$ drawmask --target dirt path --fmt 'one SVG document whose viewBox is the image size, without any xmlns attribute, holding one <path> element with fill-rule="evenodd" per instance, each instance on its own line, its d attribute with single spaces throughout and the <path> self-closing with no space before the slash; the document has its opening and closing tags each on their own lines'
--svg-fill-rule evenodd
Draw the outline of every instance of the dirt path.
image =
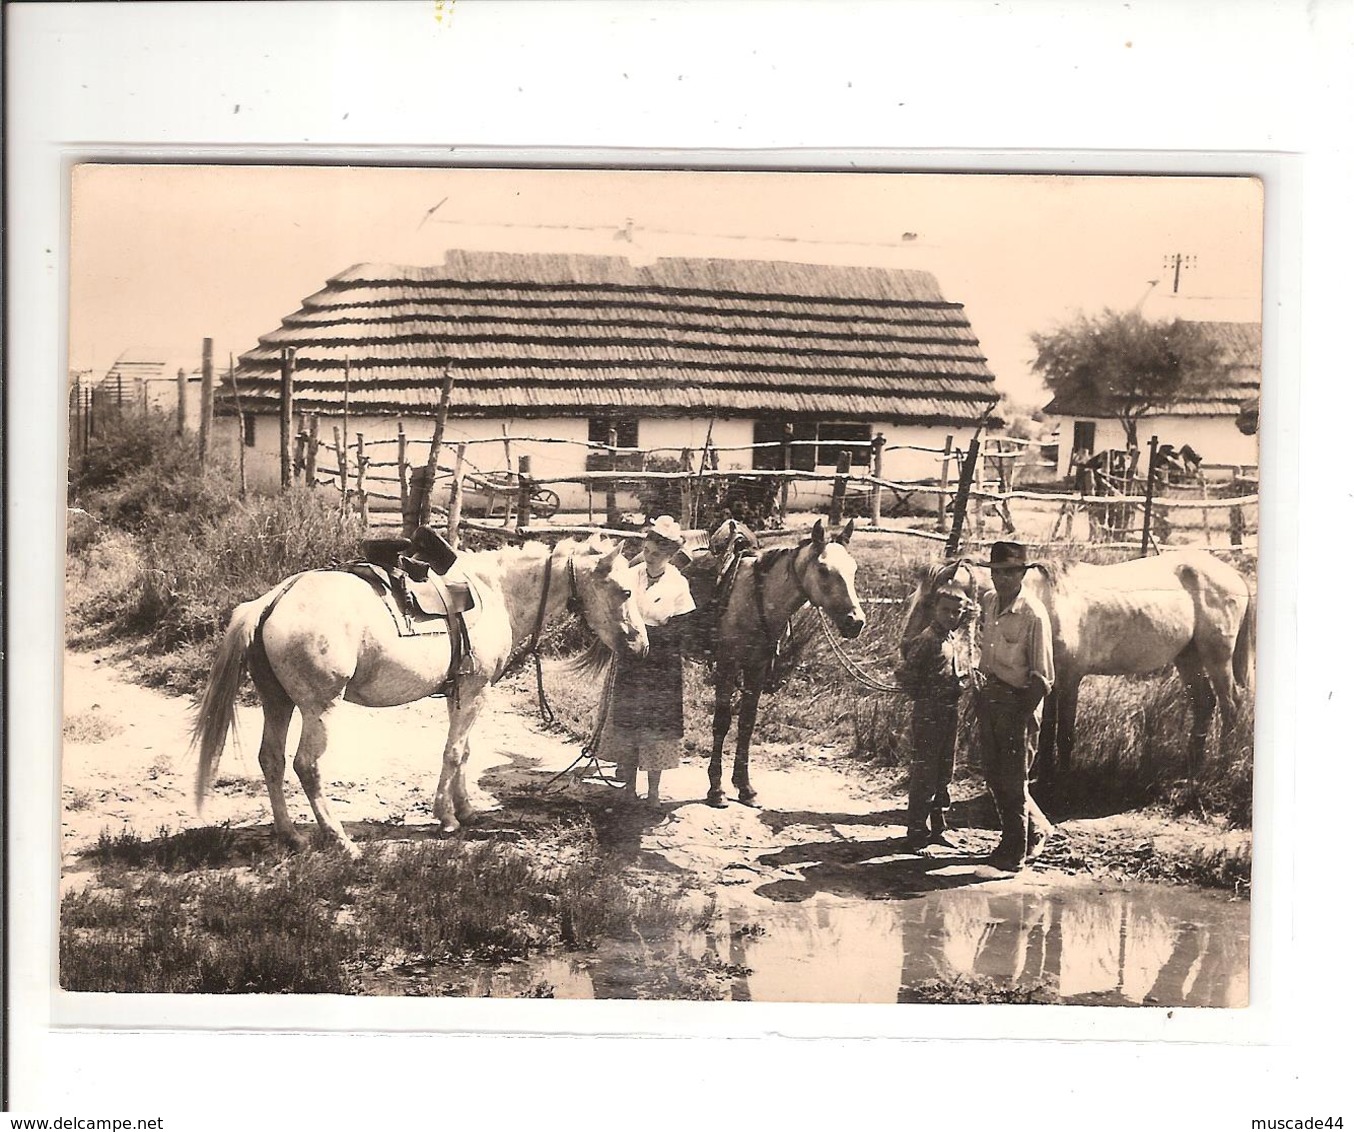
<svg viewBox="0 0 1354 1132">
<path fill-rule="evenodd" d="M 706 762 L 692 755 L 662 779 L 664 805 L 659 813 L 623 805 L 615 791 L 596 783 L 568 783 L 549 796 L 539 793 L 542 782 L 576 758 L 578 746 L 522 712 L 523 687 L 498 687 L 473 736 L 470 777 L 493 828 L 493 809 L 589 810 L 606 835 L 629 852 L 630 867 L 658 878 L 680 874 L 684 885 L 721 893 L 726 901 L 751 904 L 805 900 L 821 893 L 879 899 L 974 882 L 1006 892 L 1035 891 L 1078 879 L 1141 875 L 1134 867 L 1152 856 L 1186 857 L 1199 849 L 1248 850 L 1250 833 L 1146 813 L 1064 823 L 1066 838 L 1046 865 L 1011 879 L 973 862 L 996 838 L 983 827 L 982 797 L 956 806 L 956 846 L 897 869 L 906 817 L 896 775 L 853 763 L 828 750 L 759 749 L 753 769 L 764 809 L 706 807 Z M 260 709 L 241 706 L 239 746 L 228 745 L 215 789 L 198 815 L 191 799 L 197 767 L 190 749 L 191 702 L 136 685 L 114 653 L 106 650 L 66 654 L 62 830 L 63 875 L 73 884 L 89 869 L 80 856 L 105 831 L 147 837 L 207 824 L 268 828 L 271 816 L 256 756 L 261 726 Z M 335 811 L 359 839 L 379 828 L 382 839 L 431 835 L 431 808 L 446 727 L 443 701 L 427 700 L 399 708 L 365 709 L 346 704 L 322 767 Z M 293 815 L 305 825 L 314 822 L 305 796 L 289 770 L 287 789 Z"/>
</svg>

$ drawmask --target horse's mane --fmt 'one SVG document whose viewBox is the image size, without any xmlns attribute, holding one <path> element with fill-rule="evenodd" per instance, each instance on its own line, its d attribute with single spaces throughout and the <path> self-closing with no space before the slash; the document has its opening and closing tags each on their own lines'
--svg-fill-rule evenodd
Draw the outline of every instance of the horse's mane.
<svg viewBox="0 0 1354 1132">
<path fill-rule="evenodd" d="M 593 535 L 586 538 L 571 538 L 562 540 L 553 546 L 544 542 L 532 540 L 520 545 L 507 545 L 480 551 L 464 552 L 463 557 L 483 562 L 492 561 L 502 565 L 514 560 L 541 561 L 557 551 L 578 554 L 600 554 L 608 552 L 617 545 L 600 535 Z"/>
</svg>

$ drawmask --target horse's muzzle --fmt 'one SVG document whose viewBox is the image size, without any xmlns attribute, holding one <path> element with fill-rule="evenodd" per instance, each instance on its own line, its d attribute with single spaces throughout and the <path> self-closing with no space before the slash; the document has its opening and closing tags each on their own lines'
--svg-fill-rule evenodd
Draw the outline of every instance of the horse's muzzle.
<svg viewBox="0 0 1354 1132">
<path fill-rule="evenodd" d="M 649 652 L 648 635 L 633 629 L 622 634 L 626 649 L 629 653 L 642 659 L 646 658 Z"/>
<path fill-rule="evenodd" d="M 850 613 L 837 621 L 838 630 L 843 638 L 853 640 L 859 637 L 865 625 L 865 619 Z"/>
</svg>

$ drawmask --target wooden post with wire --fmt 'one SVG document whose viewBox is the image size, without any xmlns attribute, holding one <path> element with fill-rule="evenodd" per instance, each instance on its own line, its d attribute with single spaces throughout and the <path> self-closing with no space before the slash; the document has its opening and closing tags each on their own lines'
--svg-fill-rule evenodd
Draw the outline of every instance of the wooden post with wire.
<svg viewBox="0 0 1354 1132">
<path fill-rule="evenodd" d="M 971 442 L 961 467 L 954 504 L 951 529 L 946 545 L 945 555 L 948 560 L 956 557 L 962 536 L 970 490 L 979 456 L 981 442 L 976 435 Z"/>
<path fill-rule="evenodd" d="M 347 476 L 347 452 L 341 441 L 341 433 L 338 425 L 333 425 L 333 432 L 334 445 L 337 458 L 336 465 L 339 477 L 339 486 L 341 495 L 340 504 L 340 515 L 346 515 L 348 506 Z"/>
<path fill-rule="evenodd" d="M 187 390 L 188 384 L 186 371 L 180 366 L 177 375 L 176 390 L 177 394 L 176 417 L 176 436 L 183 437 L 187 429 Z"/>
<path fill-rule="evenodd" d="M 1140 557 L 1146 557 L 1151 543 L 1151 521 L 1157 459 L 1158 437 L 1154 434 L 1149 441 L 1149 456 L 1144 497 L 1144 511 L 1140 553 Z"/>
<path fill-rule="evenodd" d="M 293 404 L 295 347 L 283 347 L 281 358 L 279 427 L 280 433 L 279 457 L 280 461 L 280 482 L 283 489 L 291 488 L 293 480 Z"/>
<path fill-rule="evenodd" d="M 366 489 L 366 472 L 369 458 L 365 452 L 364 433 L 359 430 L 356 434 L 356 488 L 360 518 L 364 529 L 368 528 L 370 518 L 368 500 Z"/>
<path fill-rule="evenodd" d="M 246 422 L 239 395 L 234 368 L 234 358 L 231 354 L 228 372 L 238 424 L 238 455 L 239 497 L 242 501 L 247 497 L 246 457 L 245 453 L 247 432 Z"/>
<path fill-rule="evenodd" d="M 943 454 L 941 458 L 941 465 L 937 498 L 937 508 L 936 531 L 944 531 L 946 510 L 948 499 L 949 473 L 950 464 L 954 456 L 953 446 L 955 437 L 951 434 L 946 436 Z"/>
<path fill-rule="evenodd" d="M 617 503 L 616 482 L 614 478 L 607 480 L 605 503 L 606 507 L 606 523 L 613 528 L 620 524 L 620 514 Z M 610 453 L 610 466 L 613 473 L 617 472 L 618 462 L 618 456 L 616 452 L 618 441 L 618 432 L 614 426 L 609 429 L 607 442 Z"/>
<path fill-rule="evenodd" d="M 200 463 L 205 468 L 211 450 L 214 407 L 213 370 L 212 365 L 213 343 L 212 338 L 204 338 L 202 350 L 202 383 L 200 413 L 200 428 L 198 450 Z"/>
<path fill-rule="evenodd" d="M 447 533 L 447 542 L 455 549 L 459 549 L 459 534 L 463 505 L 463 482 L 466 444 L 463 440 L 457 446 L 456 458 L 448 508 Z"/>
<path fill-rule="evenodd" d="M 306 455 L 306 485 L 312 488 L 316 486 L 317 479 L 316 472 L 319 444 L 319 416 L 313 413 L 310 418 L 310 423 Z"/>
<path fill-rule="evenodd" d="M 531 518 L 531 500 L 533 490 L 531 476 L 531 460 L 529 455 L 521 455 L 518 459 L 517 526 L 519 532 L 524 533 L 528 530 Z"/>
<path fill-rule="evenodd" d="M 691 529 L 693 522 L 693 485 L 694 463 L 692 451 L 688 446 L 682 449 L 681 457 L 682 469 L 685 474 L 680 485 L 680 523 L 684 530 Z"/>
<path fill-rule="evenodd" d="M 433 433 L 430 443 L 429 454 L 417 510 L 419 525 L 426 525 L 431 517 L 432 495 L 435 484 L 442 442 L 455 376 L 455 369 L 448 364 L 445 371 Z M 412 535 L 412 531 L 405 531 L 406 537 Z"/>
<path fill-rule="evenodd" d="M 399 483 L 400 503 L 401 516 L 407 515 L 409 508 L 409 482 L 407 462 L 407 438 L 403 421 L 399 420 L 397 424 L 397 474 Z"/>
<path fill-rule="evenodd" d="M 885 436 L 881 433 L 877 433 L 872 441 L 872 473 L 876 481 L 872 486 L 871 495 L 871 525 L 878 528 L 881 524 L 882 512 L 882 485 L 878 481 L 883 478 L 883 453 L 885 445 Z"/>
<path fill-rule="evenodd" d="M 851 455 L 849 450 L 843 450 L 838 454 L 829 511 L 829 526 L 839 525 L 842 519 L 847 483 L 851 461 Z"/>
<path fill-rule="evenodd" d="M 793 424 L 788 421 L 783 424 L 783 429 L 780 453 L 780 464 L 781 470 L 784 474 L 781 479 L 779 491 L 779 509 L 782 520 L 787 513 L 790 482 L 790 473 L 792 469 L 792 454 Z"/>
</svg>

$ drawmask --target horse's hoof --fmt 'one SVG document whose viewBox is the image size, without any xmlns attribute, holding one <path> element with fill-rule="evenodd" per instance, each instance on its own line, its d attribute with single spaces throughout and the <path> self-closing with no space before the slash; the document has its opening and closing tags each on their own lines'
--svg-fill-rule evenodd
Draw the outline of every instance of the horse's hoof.
<svg viewBox="0 0 1354 1132">
<path fill-rule="evenodd" d="M 714 808 L 727 808 L 728 804 L 727 800 L 722 790 L 713 790 L 706 795 L 706 804 Z"/>
<path fill-rule="evenodd" d="M 737 801 L 741 804 L 750 808 L 756 809 L 761 808 L 756 801 L 757 793 L 751 790 L 740 791 Z"/>
</svg>

